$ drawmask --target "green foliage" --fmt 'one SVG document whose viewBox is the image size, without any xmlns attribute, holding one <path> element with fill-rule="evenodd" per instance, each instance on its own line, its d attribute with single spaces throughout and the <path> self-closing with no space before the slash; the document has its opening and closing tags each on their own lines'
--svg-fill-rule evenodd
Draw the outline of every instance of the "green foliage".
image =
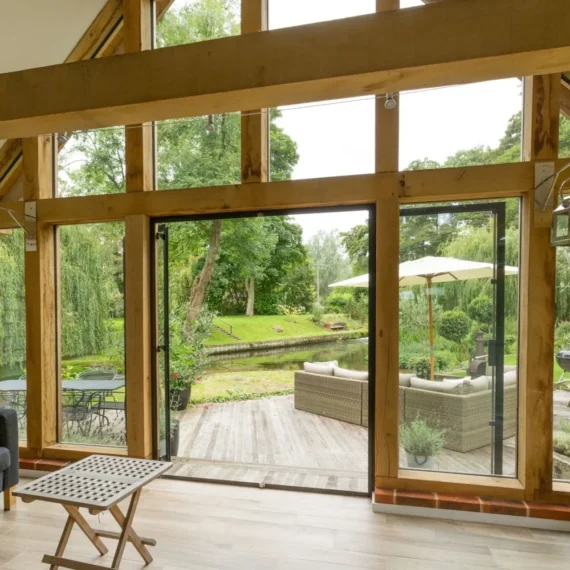
<svg viewBox="0 0 570 570">
<path fill-rule="evenodd" d="M 325 306 L 327 311 L 329 312 L 342 314 L 347 312 L 347 308 L 348 304 L 354 301 L 354 295 L 350 292 L 344 292 L 339 289 L 336 289 L 327 297 Z"/>
<path fill-rule="evenodd" d="M 462 311 L 458 309 L 444 312 L 439 327 L 439 333 L 445 338 L 456 343 L 460 343 L 467 335 L 470 329 L 470 318 Z"/>
<path fill-rule="evenodd" d="M 289 395 L 294 393 L 294 389 L 286 389 L 282 390 L 264 392 L 246 393 L 240 390 L 238 390 L 233 393 L 229 393 L 226 395 L 219 395 L 196 399 L 192 399 L 191 405 L 200 405 L 210 403 L 221 403 L 235 401 L 244 401 L 262 399 L 270 397 Z"/>
<path fill-rule="evenodd" d="M 426 421 L 422 419 L 416 418 L 410 422 L 406 423 L 401 426 L 399 435 L 400 439 L 400 444 L 408 454 L 418 457 L 436 457 L 442 450 L 444 443 L 443 431 L 430 427 Z"/>
<path fill-rule="evenodd" d="M 341 243 L 347 253 L 352 264 L 353 273 L 357 275 L 369 272 L 369 228 L 368 224 L 362 224 L 354 227 L 350 230 L 346 232 L 340 233 Z"/>
<path fill-rule="evenodd" d="M 492 324 L 494 315 L 492 298 L 486 295 L 479 295 L 472 300 L 468 305 L 467 312 L 470 318 L 479 323 L 483 323 L 489 326 Z"/>
<path fill-rule="evenodd" d="M 364 296 L 357 300 L 354 297 L 348 301 L 346 308 L 346 312 L 348 316 L 352 319 L 357 320 L 363 323 L 367 322 L 369 314 L 368 296 Z"/>
<path fill-rule="evenodd" d="M 123 224 L 94 224 L 79 226 L 65 226 L 60 228 L 61 292 L 61 349 L 63 358 L 70 358 L 101 353 L 112 347 L 113 333 L 113 309 L 116 305 L 116 296 L 122 298 L 124 289 L 122 264 L 123 260 L 122 240 Z"/>
<path fill-rule="evenodd" d="M 0 364 L 3 368 L 4 375 L 9 369 L 14 368 L 20 372 L 25 367 L 26 347 L 25 305 L 24 288 L 24 236 L 22 230 L 13 230 L 10 235 L 4 235 L 0 237 Z"/>
<path fill-rule="evenodd" d="M 570 321 L 564 321 L 558 323 L 555 330 L 555 351 L 557 352 L 564 349 L 570 349 Z"/>
<path fill-rule="evenodd" d="M 171 313 L 170 324 L 171 328 L 170 351 L 170 389 L 185 389 L 201 380 L 208 361 L 206 342 L 210 334 L 213 317 L 212 313 L 202 309 L 197 319 L 190 323 L 186 322 L 186 311 L 178 308 Z"/>
<path fill-rule="evenodd" d="M 418 378 L 430 379 L 431 371 L 431 365 L 430 358 L 425 356 L 412 356 L 408 355 L 403 362 L 410 365 L 404 368 L 411 368 Z M 434 353 L 435 367 L 435 371 L 441 371 L 446 369 L 450 363 L 454 361 L 453 355 L 444 351 L 439 351 Z"/>
<path fill-rule="evenodd" d="M 311 313 L 311 320 L 314 324 L 319 325 L 321 326 L 324 313 L 324 308 L 321 304 L 317 303 L 315 303 L 312 308 Z"/>
<path fill-rule="evenodd" d="M 307 245 L 309 256 L 314 266 L 317 277 L 317 283 L 318 295 L 321 299 L 325 299 L 332 291 L 329 287 L 330 284 L 342 280 L 350 276 L 351 272 L 349 260 L 345 257 L 338 234 L 336 230 L 319 230 L 316 234 L 312 236 Z"/>
</svg>

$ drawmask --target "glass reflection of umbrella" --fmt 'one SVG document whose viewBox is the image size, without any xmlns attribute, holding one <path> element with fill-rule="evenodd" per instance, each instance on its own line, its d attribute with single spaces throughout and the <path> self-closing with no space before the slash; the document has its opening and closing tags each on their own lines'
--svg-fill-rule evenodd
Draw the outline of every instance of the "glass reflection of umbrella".
<svg viewBox="0 0 570 570">
<path fill-rule="evenodd" d="M 428 300 L 430 351 L 430 378 L 434 379 L 435 368 L 432 287 L 434 283 L 452 282 L 494 277 L 495 265 L 491 263 L 476 262 L 444 257 L 426 257 L 401 263 L 399 267 L 400 286 L 427 285 Z M 329 285 L 332 287 L 369 287 L 368 273 Z M 505 275 L 517 275 L 518 271 L 517 267 L 505 266 Z"/>
</svg>

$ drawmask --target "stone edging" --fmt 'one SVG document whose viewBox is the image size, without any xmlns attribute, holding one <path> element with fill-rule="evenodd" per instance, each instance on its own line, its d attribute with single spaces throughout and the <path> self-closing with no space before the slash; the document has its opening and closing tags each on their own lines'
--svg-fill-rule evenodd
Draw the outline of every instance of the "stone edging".
<svg viewBox="0 0 570 570">
<path fill-rule="evenodd" d="M 310 337 L 301 337 L 288 339 L 258 342 L 254 343 L 236 343 L 210 346 L 206 348 L 208 355 L 250 351 L 301 345 L 326 343 L 331 341 L 344 340 L 363 338 L 368 336 L 368 332 L 358 331 L 345 331 L 347 332 L 331 333 L 326 335 Z"/>
</svg>

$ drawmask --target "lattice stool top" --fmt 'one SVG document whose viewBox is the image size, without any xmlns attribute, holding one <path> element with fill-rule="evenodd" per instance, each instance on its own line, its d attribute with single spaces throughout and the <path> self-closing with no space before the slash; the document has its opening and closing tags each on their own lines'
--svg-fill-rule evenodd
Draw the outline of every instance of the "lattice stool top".
<svg viewBox="0 0 570 570">
<path fill-rule="evenodd" d="M 162 474 L 171 467 L 171 463 L 138 459 L 93 455 L 56 472 L 41 478 L 17 490 L 13 494 L 27 500 L 39 500 L 83 507 L 106 510 Z"/>
</svg>

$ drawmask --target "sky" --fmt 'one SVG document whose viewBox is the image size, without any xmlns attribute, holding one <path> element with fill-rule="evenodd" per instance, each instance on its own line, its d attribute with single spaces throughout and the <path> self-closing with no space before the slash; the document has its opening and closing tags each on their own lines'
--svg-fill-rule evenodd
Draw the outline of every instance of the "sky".
<svg viewBox="0 0 570 570">
<path fill-rule="evenodd" d="M 398 98 L 398 108 L 400 115 L 400 169 L 405 169 L 413 160 L 428 158 L 441 162 L 459 150 L 469 149 L 478 145 L 496 146 L 503 135 L 510 117 L 522 109 L 522 84 L 517 78 L 505 80 L 405 93 Z M 370 173 L 374 171 L 374 101 L 370 98 L 357 99 L 283 107 L 279 125 L 297 142 L 300 158 L 292 177 L 297 179 Z M 269 28 L 273 29 L 371 13 L 375 11 L 375 0 L 269 0 Z M 304 230 L 306 240 L 321 229 L 345 231 L 366 220 L 366 213 L 348 213 L 304 215 L 297 218 Z M 402 0 L 402 8 L 423 6 L 422 0 Z"/>
</svg>

